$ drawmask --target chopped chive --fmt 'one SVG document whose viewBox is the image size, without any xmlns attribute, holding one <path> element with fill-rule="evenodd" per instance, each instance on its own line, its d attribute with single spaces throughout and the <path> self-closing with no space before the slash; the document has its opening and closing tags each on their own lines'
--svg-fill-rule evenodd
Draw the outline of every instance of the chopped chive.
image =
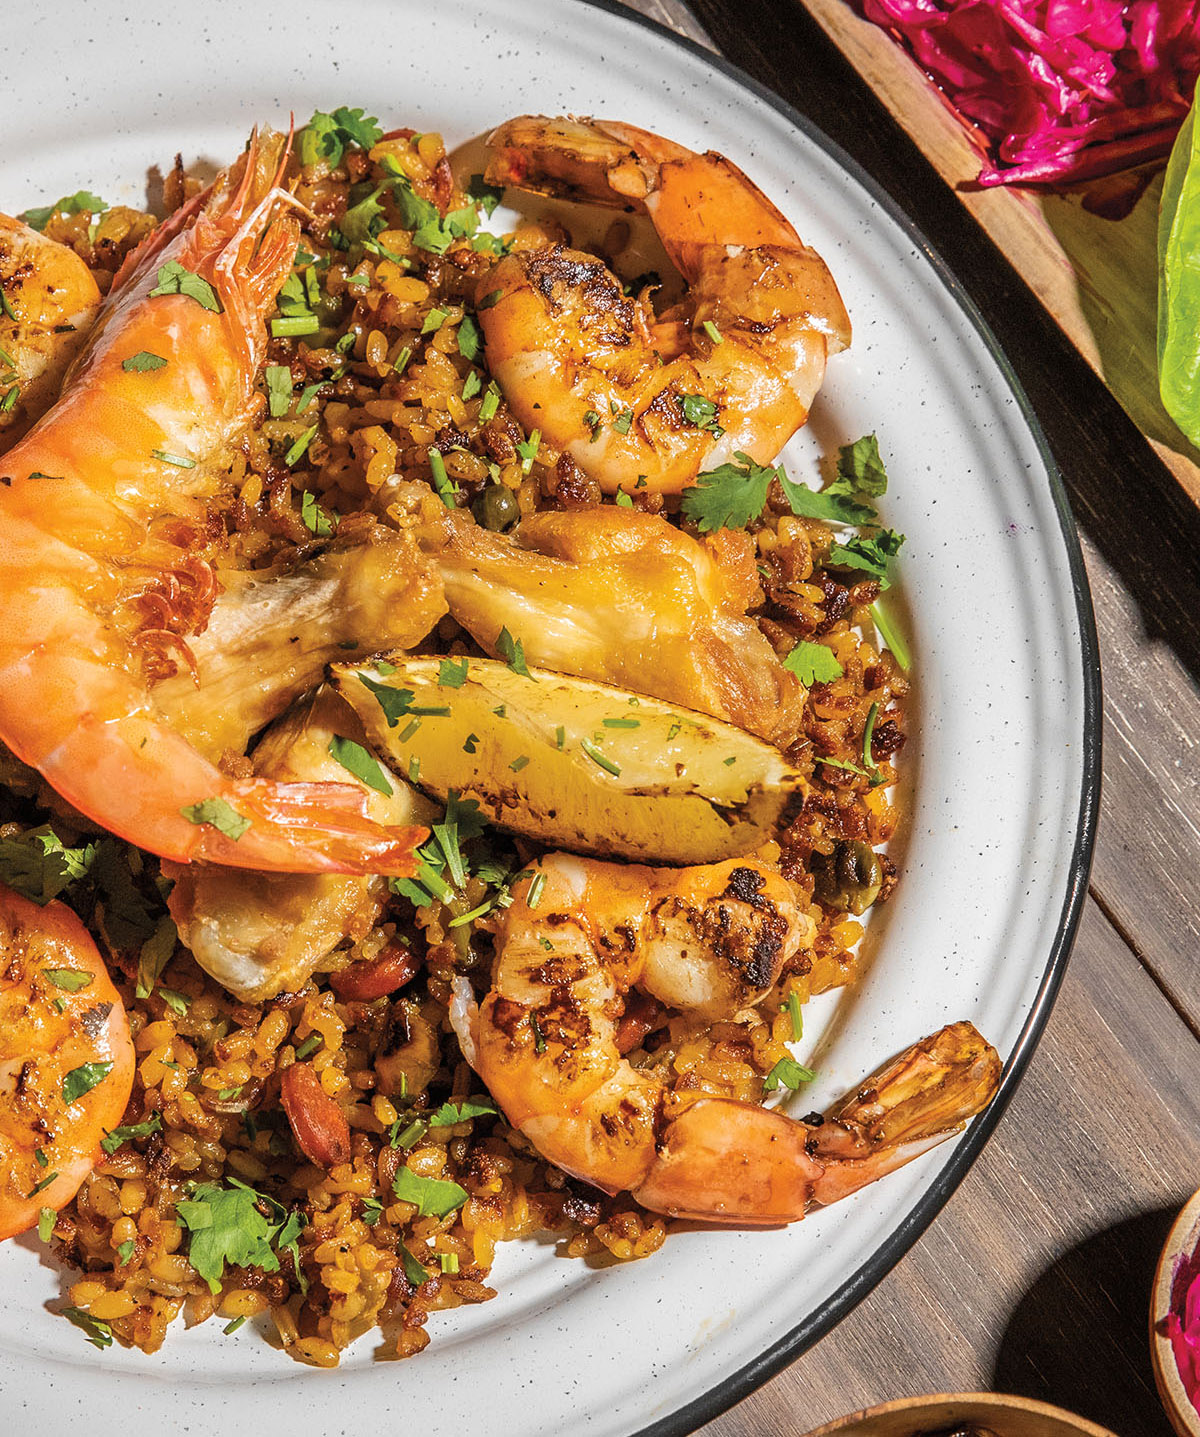
<svg viewBox="0 0 1200 1437">
<path fill-rule="evenodd" d="M 911 653 L 897 625 L 889 615 L 881 600 L 876 600 L 870 607 L 870 612 L 877 630 L 885 645 L 892 653 L 903 672 L 908 673 L 911 666 Z"/>
<path fill-rule="evenodd" d="M 723 343 L 724 339 L 715 323 L 710 320 L 706 320 L 702 323 L 702 327 L 714 345 Z"/>
<path fill-rule="evenodd" d="M 240 1315 L 232 1320 L 224 1326 L 223 1331 L 224 1335 L 231 1335 L 238 1331 L 243 1326 L 246 1321 L 246 1315 Z"/>
<path fill-rule="evenodd" d="M 188 457 L 176 455 L 162 450 L 154 449 L 152 453 L 153 457 L 173 466 L 188 469 L 195 468 L 197 461 Z"/>
<path fill-rule="evenodd" d="M 324 1040 L 322 1035 L 318 1033 L 312 1033 L 295 1049 L 295 1056 L 298 1061 L 306 1059 L 314 1053 L 321 1047 Z"/>
<path fill-rule="evenodd" d="M 565 726 L 559 725 L 556 729 L 556 745 L 559 750 L 563 749 L 565 745 Z"/>
<path fill-rule="evenodd" d="M 540 870 L 533 877 L 526 895 L 526 906 L 531 909 L 536 909 L 539 905 L 546 881 L 545 872 Z"/>
<path fill-rule="evenodd" d="M 421 718 L 412 718 L 400 733 L 398 737 L 400 742 L 407 742 L 418 730 L 421 726 L 422 722 Z"/>
<path fill-rule="evenodd" d="M 438 308 L 434 308 L 427 315 L 420 332 L 423 335 L 437 332 L 445 322 L 448 317 L 448 311 Z"/>
<path fill-rule="evenodd" d="M 535 1013 L 531 1011 L 529 1017 L 530 1024 L 534 1035 L 534 1048 L 536 1053 L 540 1054 L 545 1052 L 546 1046 L 546 1042 Z"/>
<path fill-rule="evenodd" d="M 402 374 L 412 357 L 413 352 L 411 346 L 405 345 L 398 354 L 393 364 L 393 370 L 397 375 Z"/>
<path fill-rule="evenodd" d="M 479 372 L 473 369 L 468 375 L 461 392 L 461 397 L 464 401 L 473 397 L 482 390 L 482 381 Z"/>
<path fill-rule="evenodd" d="M 530 761 L 529 755 L 522 755 L 510 762 L 509 769 L 515 773 L 520 772 Z"/>
<path fill-rule="evenodd" d="M 581 746 L 589 758 L 598 766 L 614 776 L 620 776 L 621 770 L 619 766 L 605 755 L 593 744 L 586 739 L 580 739 Z"/>
<path fill-rule="evenodd" d="M 623 729 L 634 729 L 640 727 L 640 720 L 633 718 L 605 718 L 601 721 L 605 727 Z"/>
<path fill-rule="evenodd" d="M 304 456 L 308 449 L 319 428 L 319 424 L 314 424 L 302 433 L 289 448 L 284 457 L 285 466 L 292 467 Z"/>
<path fill-rule="evenodd" d="M 498 409 L 501 396 L 497 386 L 493 380 L 488 385 L 481 403 L 479 414 L 479 420 L 481 424 L 485 424 L 493 418 Z"/>
<path fill-rule="evenodd" d="M 270 325 L 271 335 L 276 338 L 300 337 L 317 333 L 321 327 L 319 318 L 314 314 L 283 316 L 271 320 Z"/>
<path fill-rule="evenodd" d="M 789 995 L 785 1005 L 788 1011 L 791 1024 L 793 1041 L 799 1041 L 803 1035 L 803 1023 L 800 1000 L 796 992 L 792 990 Z"/>
</svg>

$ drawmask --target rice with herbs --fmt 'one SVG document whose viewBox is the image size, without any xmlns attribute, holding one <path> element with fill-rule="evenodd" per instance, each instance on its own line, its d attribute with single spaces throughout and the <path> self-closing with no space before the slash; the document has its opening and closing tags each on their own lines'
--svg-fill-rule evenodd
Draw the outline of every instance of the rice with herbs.
<svg viewBox="0 0 1200 1437">
<path fill-rule="evenodd" d="M 353 1339 L 380 1326 L 389 1353 L 408 1357 L 426 1346 L 430 1314 L 497 1295 L 486 1282 L 499 1242 L 554 1231 L 570 1257 L 639 1259 L 661 1247 L 670 1224 L 624 1197 L 609 1198 L 549 1165 L 499 1116 L 460 1052 L 447 1015 L 453 979 L 465 973 L 482 993 L 491 972 L 491 919 L 453 923 L 487 902 L 533 851 L 493 832 L 462 840 L 469 877 L 418 904 L 398 891 L 380 922 L 342 947 L 304 988 L 260 1005 L 241 1004 L 205 975 L 175 941 L 156 860 L 88 828 L 27 771 L 13 767 L 3 799 L 8 843 L 48 824 L 76 860 L 59 882 L 109 957 L 130 1017 L 138 1064 L 132 1100 L 93 1172 L 64 1211 L 44 1214 L 40 1234 L 70 1268 L 68 1313 L 93 1340 L 157 1349 L 177 1315 L 235 1326 L 266 1313 L 281 1345 L 298 1360 L 329 1368 Z M 612 501 L 568 459 L 520 428 L 489 375 L 470 295 L 502 246 L 538 246 L 557 232 L 532 223 L 501 242 L 479 228 L 493 197 L 458 190 L 438 134 L 379 133 L 353 116 L 349 131 L 311 126 L 299 135 L 296 197 L 311 216 L 274 320 L 259 421 L 236 452 L 196 554 L 221 569 L 275 565 L 337 530 L 363 522 L 374 497 L 395 475 L 425 484 L 428 504 L 467 508 L 494 529 L 540 509 L 579 509 Z M 865 639 L 881 581 L 828 563 L 832 530 L 794 515 L 777 481 L 750 528 L 763 592 L 754 616 L 782 658 L 803 641 L 824 646 L 841 672 L 825 683 L 814 673 L 803 733 L 786 757 L 812 781 L 801 808 L 758 856 L 778 864 L 818 928 L 815 948 L 796 956 L 767 1001 L 738 1020 L 700 1027 L 684 1017 L 656 1014 L 635 1031 L 631 1061 L 654 1069 L 670 1087 L 761 1100 L 767 1075 L 787 1072 L 801 1002 L 853 979 L 863 911 L 892 892 L 896 869 L 878 849 L 894 834 L 893 759 L 903 743 L 906 678 L 894 656 Z M 325 1171 L 303 1158 L 280 1101 L 282 1075 L 306 1061 L 350 1125 L 350 1157 Z M 45 232 L 73 246 L 107 287 L 122 257 L 150 228 L 149 216 L 117 208 L 99 214 L 54 212 Z M 395 948 L 412 953 L 414 976 L 399 993 L 366 1002 L 338 998 L 335 972 Z M 446 617 L 424 649 L 476 656 L 471 638 Z M 200 187 L 176 164 L 165 190 L 174 208 Z M 675 501 L 635 490 L 635 507 L 670 515 Z"/>
</svg>

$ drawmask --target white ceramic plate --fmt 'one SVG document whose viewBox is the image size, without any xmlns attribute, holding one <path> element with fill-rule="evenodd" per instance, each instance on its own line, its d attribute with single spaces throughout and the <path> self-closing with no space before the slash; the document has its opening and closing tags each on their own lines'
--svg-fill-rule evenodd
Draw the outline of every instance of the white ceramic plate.
<svg viewBox="0 0 1200 1437">
<path fill-rule="evenodd" d="M 234 156 L 251 126 L 345 104 L 462 141 L 524 110 L 616 116 L 732 157 L 778 202 L 833 269 L 856 327 L 852 351 L 832 361 L 828 382 L 793 456 L 793 474 L 811 474 L 811 454 L 875 429 L 890 466 L 887 522 L 909 535 L 900 565 L 920 674 L 906 765 L 914 785 L 903 883 L 871 937 L 878 954 L 862 984 L 809 1019 L 809 1048 L 820 1075 L 802 1110 L 825 1103 L 906 1043 L 958 1018 L 971 1018 L 1008 1060 L 1006 1092 L 1033 1043 L 1064 962 L 1086 875 L 1096 777 L 1096 676 L 1090 610 L 1076 542 L 1052 465 L 1004 363 L 950 277 L 888 204 L 795 115 L 733 71 L 626 13 L 568 0 L 263 0 L 126 8 L 66 0 L 9 8 L 4 24 L 5 80 L 0 96 L 0 208 L 15 211 L 88 186 L 112 201 L 142 199 L 150 166 Z M 0 1251 L 0 1406 L 6 1431 L 86 1430 L 93 1437 L 213 1430 L 231 1417 L 241 1430 L 363 1433 L 388 1420 L 432 1437 L 473 1428 L 523 1433 L 685 1431 L 738 1398 L 833 1324 L 905 1250 L 951 1192 L 1000 1107 L 971 1133 L 850 1200 L 782 1232 L 680 1232 L 650 1261 L 600 1270 L 559 1257 L 550 1242 L 509 1247 L 495 1266 L 496 1301 L 431 1319 L 432 1346 L 405 1367 L 375 1361 L 369 1336 L 331 1374 L 294 1366 L 248 1327 L 226 1339 L 217 1323 L 172 1332 L 161 1354 L 94 1350 L 57 1315 L 59 1277 L 28 1239 Z"/>
</svg>

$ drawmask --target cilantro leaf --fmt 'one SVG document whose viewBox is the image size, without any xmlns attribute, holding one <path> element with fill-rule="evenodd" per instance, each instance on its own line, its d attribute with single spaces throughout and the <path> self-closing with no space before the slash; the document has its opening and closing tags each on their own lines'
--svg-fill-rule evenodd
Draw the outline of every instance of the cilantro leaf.
<svg viewBox="0 0 1200 1437">
<path fill-rule="evenodd" d="M 440 661 L 437 682 L 439 686 L 455 688 L 461 688 L 467 679 L 469 668 L 469 660 L 465 657 L 460 659 L 445 658 Z"/>
<path fill-rule="evenodd" d="M 240 814 L 226 801 L 218 796 L 181 807 L 180 812 L 190 822 L 196 825 L 208 824 L 235 841 L 239 840 L 252 825 L 250 820 Z"/>
<path fill-rule="evenodd" d="M 87 844 L 77 848 L 66 848 L 51 829 L 31 830 L 15 838 L 0 839 L 0 879 L 26 897 L 41 905 L 48 903 L 73 881 L 85 875 L 94 861 L 97 850 L 96 844 Z"/>
<path fill-rule="evenodd" d="M 365 150 L 370 150 L 381 140 L 383 132 L 376 117 L 368 117 L 361 108 L 340 107 L 333 112 L 332 118 L 336 125 L 339 135 L 348 142 L 356 144 Z"/>
<path fill-rule="evenodd" d="M 496 649 L 512 671 L 518 675 L 532 678 L 526 663 L 522 642 L 511 635 L 506 627 L 502 628 L 496 640 Z"/>
<path fill-rule="evenodd" d="M 503 197 L 503 190 L 488 183 L 482 173 L 477 173 L 470 176 L 465 192 L 489 218 L 501 202 Z"/>
<path fill-rule="evenodd" d="M 269 413 L 272 418 L 279 418 L 287 415 L 291 406 L 293 390 L 292 374 L 290 368 L 284 365 L 268 365 L 265 374 L 267 384 Z"/>
<path fill-rule="evenodd" d="M 299 136 L 299 157 L 302 165 L 311 165 L 324 157 L 332 169 L 340 165 L 346 146 L 354 143 L 369 151 L 382 139 L 382 131 L 374 117 L 366 117 L 360 108 L 339 107 L 331 114 L 316 110 Z"/>
<path fill-rule="evenodd" d="M 677 396 L 680 408 L 687 422 L 718 437 L 724 433 L 724 429 L 717 421 L 718 406 L 715 402 L 700 394 L 681 394 Z"/>
<path fill-rule="evenodd" d="M 700 473 L 695 485 L 684 489 L 681 496 L 681 510 L 685 517 L 696 523 L 702 534 L 723 528 L 743 528 L 760 515 L 765 505 L 771 480 L 778 477 L 784 482 L 783 470 L 779 467 L 759 465 L 739 450 L 734 456 L 739 463 L 724 463 L 713 470 Z"/>
<path fill-rule="evenodd" d="M 102 1350 L 111 1346 L 113 1341 L 111 1326 L 108 1322 L 95 1318 L 89 1313 L 77 1307 L 69 1306 L 61 1309 L 61 1314 L 85 1333 L 89 1342 L 96 1347 Z"/>
<path fill-rule="evenodd" d="M 176 1205 L 176 1215 L 190 1234 L 188 1260 L 197 1273 L 205 1280 L 213 1294 L 219 1293 L 226 1263 L 236 1267 L 257 1267 L 266 1272 L 278 1271 L 279 1260 L 269 1243 L 279 1230 L 279 1225 L 270 1223 L 260 1210 L 260 1196 L 253 1189 L 240 1185 L 225 1189 L 213 1183 L 196 1186 L 192 1199 L 180 1200 Z"/>
<path fill-rule="evenodd" d="M 20 217 L 28 226 L 42 232 L 55 212 L 67 215 L 82 213 L 97 214 L 106 211 L 109 207 L 101 198 L 85 190 L 80 190 L 73 195 L 60 198 L 50 206 L 33 208 L 24 212 Z"/>
<path fill-rule="evenodd" d="M 764 1079 L 764 1093 L 774 1092 L 783 1086 L 795 1092 L 804 1083 L 812 1081 L 816 1075 L 814 1071 L 805 1067 L 792 1058 L 788 1057 L 779 1060 Z"/>
<path fill-rule="evenodd" d="M 394 791 L 380 764 L 366 748 L 353 740 L 335 734 L 330 740 L 328 751 L 339 764 L 369 787 L 387 796 L 391 796 Z"/>
<path fill-rule="evenodd" d="M 220 313 L 223 307 L 212 285 L 198 274 L 188 270 L 176 260 L 169 260 L 158 268 L 158 285 L 149 292 L 151 298 L 162 295 L 182 295 L 194 300 L 209 312 Z"/>
<path fill-rule="evenodd" d="M 876 497 L 882 496 L 886 491 L 889 480 L 880 454 L 876 434 L 863 436 L 852 444 L 840 446 L 837 467 L 838 479 L 846 483 L 850 491 Z"/>
<path fill-rule="evenodd" d="M 429 1119 L 430 1126 L 450 1126 L 476 1117 L 496 1115 L 497 1109 L 488 1101 L 479 1101 L 465 1100 L 458 1105 L 448 1102 L 444 1103 Z"/>
<path fill-rule="evenodd" d="M 114 1065 L 112 1061 L 86 1063 L 66 1073 L 63 1078 L 61 1086 L 63 1102 L 69 1105 L 73 1103 L 97 1086 L 108 1076 Z"/>
<path fill-rule="evenodd" d="M 889 587 L 888 568 L 889 559 L 898 553 L 905 540 L 905 536 L 885 528 L 870 536 L 860 536 L 847 539 L 844 543 L 832 543 L 827 561 L 831 566 L 864 570 L 880 580 L 882 589 Z"/>
<path fill-rule="evenodd" d="M 420 1216 L 444 1217 L 458 1208 L 468 1199 L 468 1192 L 455 1182 L 421 1177 L 405 1166 L 400 1166 L 392 1183 L 394 1193 L 399 1200 L 416 1204 Z"/>
<path fill-rule="evenodd" d="M 338 516 L 332 511 L 327 511 L 320 506 L 312 491 L 304 490 L 301 496 L 301 506 L 300 519 L 305 526 L 315 537 L 328 537 L 334 532 Z"/>
<path fill-rule="evenodd" d="M 799 641 L 783 661 L 783 667 L 794 673 L 805 687 L 810 688 L 816 683 L 829 683 L 842 676 L 844 671 L 842 665 L 827 647 L 819 643 Z"/>
<path fill-rule="evenodd" d="M 122 369 L 127 372 L 151 372 L 167 366 L 167 360 L 163 357 L 142 349 L 136 354 L 122 361 Z"/>
<path fill-rule="evenodd" d="M 101 1141 L 100 1145 L 104 1152 L 111 1156 L 125 1143 L 133 1139 L 146 1137 L 162 1128 L 160 1116 L 156 1113 L 142 1123 L 117 1127 L 107 1134 Z"/>
<path fill-rule="evenodd" d="M 840 525 L 870 524 L 878 517 L 874 508 L 856 501 L 842 480 L 838 479 L 823 491 L 812 490 L 805 485 L 791 481 L 780 467 L 778 473 L 785 496 L 793 513 L 800 516 Z"/>
</svg>

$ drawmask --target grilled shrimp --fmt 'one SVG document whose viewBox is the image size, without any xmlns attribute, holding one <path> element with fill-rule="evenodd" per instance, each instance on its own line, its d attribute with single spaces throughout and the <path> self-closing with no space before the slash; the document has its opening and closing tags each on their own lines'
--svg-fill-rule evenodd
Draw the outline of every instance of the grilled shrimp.
<svg viewBox="0 0 1200 1437">
<path fill-rule="evenodd" d="M 910 1160 L 959 1128 L 989 1101 L 998 1083 L 999 1059 L 969 1023 L 954 1024 L 903 1052 L 817 1125 L 735 1099 L 669 1091 L 655 1072 L 638 1069 L 622 1056 L 617 1025 L 635 984 L 662 1003 L 712 1021 L 763 999 L 789 957 L 816 936 L 784 880 L 760 863 L 739 860 L 679 870 L 628 867 L 556 854 L 546 857 L 516 891 L 499 931 L 492 988 L 476 1011 L 461 984 L 450 1012 L 465 1054 L 513 1125 L 551 1162 L 611 1194 L 626 1189 L 645 1207 L 674 1216 L 745 1226 L 773 1225 L 800 1219 L 810 1205 L 830 1203 Z"/>
<path fill-rule="evenodd" d="M 67 368 L 83 344 L 100 304 L 100 291 L 86 263 L 72 250 L 15 219 L 0 213 L 0 373 L 0 450 L 21 436 L 53 401 Z"/>
<path fill-rule="evenodd" d="M 801 725 L 805 691 L 745 611 L 760 597 L 752 543 L 727 529 L 698 541 L 660 517 L 612 506 L 527 516 L 511 537 L 490 532 L 439 505 L 424 505 L 417 536 L 440 570 L 451 615 L 493 656 L 501 629 L 521 640 L 527 661 L 540 667 L 633 689 L 725 720 L 786 748 Z"/>
<path fill-rule="evenodd" d="M 260 778 L 231 779 L 197 751 L 156 706 L 152 690 L 163 643 L 203 628 L 216 593 L 211 568 L 190 552 L 205 516 L 205 500 L 222 483 L 222 457 L 253 411 L 255 378 L 266 344 L 265 316 L 293 262 L 299 230 L 293 218 L 277 214 L 286 196 L 273 187 L 284 146 L 276 140 L 252 143 L 242 160 L 154 232 L 125 262 L 59 401 L 0 462 L 0 586 L 6 617 L 0 643 L 0 737 L 71 803 L 109 830 L 181 863 L 197 858 L 265 870 L 409 873 L 416 830 L 388 830 L 365 816 L 361 792 L 346 784 L 283 784 Z M 162 623 L 179 592 L 196 607 L 189 627 Z"/>
<path fill-rule="evenodd" d="M 42 1208 L 62 1209 L 73 1197 L 97 1161 L 102 1136 L 120 1123 L 132 1089 L 135 1055 L 124 1008 L 95 944 L 75 914 L 58 901 L 41 907 L 0 884 L 0 1240 L 33 1226 Z"/>
<path fill-rule="evenodd" d="M 477 295 L 491 369 L 515 415 L 610 492 L 640 488 L 676 494 L 700 473 L 744 454 L 768 464 L 805 420 L 825 373 L 827 356 L 848 346 L 851 326 L 837 288 L 820 256 L 801 242 L 791 224 L 737 167 L 714 151 L 702 155 L 626 123 L 527 116 L 506 122 L 490 136 L 489 182 L 646 213 L 688 288 L 684 303 L 657 319 L 644 302 L 626 295 L 620 282 L 595 256 L 555 244 L 515 252 L 502 259 L 478 281 Z"/>
</svg>

